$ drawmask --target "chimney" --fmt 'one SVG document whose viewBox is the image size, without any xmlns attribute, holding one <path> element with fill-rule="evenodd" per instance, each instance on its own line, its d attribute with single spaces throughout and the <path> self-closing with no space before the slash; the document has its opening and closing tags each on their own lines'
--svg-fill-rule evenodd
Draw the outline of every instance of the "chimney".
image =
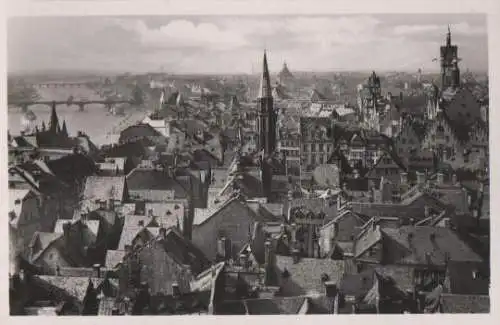
<svg viewBox="0 0 500 325">
<path fill-rule="evenodd" d="M 292 257 L 294 265 L 295 264 L 297 264 L 299 262 L 300 258 L 300 253 L 299 249 L 295 248 L 293 248 L 291 252 Z"/>
<path fill-rule="evenodd" d="M 431 213 L 430 215 L 430 207 L 426 205 L 424 207 L 424 217 L 426 218 L 430 217 Z"/>
<path fill-rule="evenodd" d="M 102 277 L 101 276 L 101 265 L 99 264 L 94 264 L 93 267 L 94 272 L 93 272 L 95 277 L 98 278 Z"/>
<path fill-rule="evenodd" d="M 114 202 L 112 198 L 108 198 L 107 201 L 107 210 L 109 211 L 113 211 L 114 209 Z"/>
<path fill-rule="evenodd" d="M 124 248 L 125 252 L 127 255 L 132 253 L 133 250 L 132 245 L 125 245 Z"/>
<path fill-rule="evenodd" d="M 437 175 L 437 184 L 440 185 L 444 184 L 444 174 L 442 172 L 438 172 Z"/>
<path fill-rule="evenodd" d="M 272 244 L 268 239 L 265 243 L 265 261 L 266 267 L 268 267 L 273 263 L 272 258 Z"/>
<path fill-rule="evenodd" d="M 332 281 L 327 281 L 324 283 L 325 289 L 325 295 L 330 298 L 332 298 L 336 296 L 338 292 L 336 283 Z"/>
<path fill-rule="evenodd" d="M 67 222 L 63 224 L 63 236 L 65 245 L 67 248 L 70 244 L 70 239 L 71 223 L 69 222 Z"/>
<path fill-rule="evenodd" d="M 160 239 L 161 239 L 165 240 L 166 238 L 166 228 L 162 227 L 160 227 L 159 231 Z"/>
<path fill-rule="evenodd" d="M 217 250 L 217 254 L 224 260 L 228 259 L 230 257 L 226 256 L 227 251 L 226 246 L 226 239 L 225 237 L 221 237 L 218 241 Z"/>
<path fill-rule="evenodd" d="M 417 183 L 419 185 L 423 185 L 425 182 L 425 173 L 417 171 L 416 173 Z"/>
<path fill-rule="evenodd" d="M 408 181 L 408 174 L 405 172 L 401 172 L 400 175 L 400 182 L 402 185 L 406 185 Z"/>
<path fill-rule="evenodd" d="M 338 235 L 339 230 L 339 226 L 338 222 L 334 222 L 333 225 L 333 234 L 332 239 L 335 239 Z"/>
<path fill-rule="evenodd" d="M 175 297 L 179 297 L 181 294 L 180 290 L 179 285 L 177 282 L 173 282 L 172 285 L 172 295 Z"/>
<path fill-rule="evenodd" d="M 291 239 L 292 245 L 295 245 L 296 241 L 296 236 L 297 226 L 294 222 L 291 226 L 291 234 L 292 238 Z"/>
</svg>

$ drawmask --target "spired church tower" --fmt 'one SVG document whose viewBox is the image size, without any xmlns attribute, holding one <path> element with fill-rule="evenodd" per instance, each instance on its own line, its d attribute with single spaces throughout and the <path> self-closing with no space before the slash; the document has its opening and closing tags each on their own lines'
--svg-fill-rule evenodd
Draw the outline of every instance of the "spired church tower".
<svg viewBox="0 0 500 325">
<path fill-rule="evenodd" d="M 448 25 L 448 31 L 446 39 L 446 45 L 440 47 L 441 76 L 442 88 L 444 90 L 448 88 L 458 88 L 460 85 L 460 71 L 458 65 L 459 58 L 458 57 L 458 47 L 451 44 L 451 31 Z"/>
<path fill-rule="evenodd" d="M 261 78 L 259 92 L 257 100 L 259 141 L 258 146 L 259 151 L 264 151 L 264 155 L 267 156 L 271 155 L 276 149 L 276 131 L 277 115 L 273 108 L 273 102 L 272 91 L 266 52 L 264 52 L 263 63 L 263 70 Z"/>
</svg>

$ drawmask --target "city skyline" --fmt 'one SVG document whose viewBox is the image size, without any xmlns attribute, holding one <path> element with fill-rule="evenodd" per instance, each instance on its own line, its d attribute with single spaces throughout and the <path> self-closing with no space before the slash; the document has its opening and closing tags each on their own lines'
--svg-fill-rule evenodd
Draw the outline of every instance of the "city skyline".
<svg viewBox="0 0 500 325">
<path fill-rule="evenodd" d="M 278 72 L 285 60 L 294 71 L 352 71 L 369 70 L 392 71 L 417 71 L 420 67 L 424 72 L 437 72 L 440 65 L 432 60 L 439 56 L 439 46 L 444 43 L 448 24 L 452 32 L 452 42 L 459 46 L 462 70 L 487 71 L 488 67 L 486 16 L 481 14 L 397 14 L 365 14 L 363 15 L 294 16 L 171 16 L 127 17 L 123 16 L 107 17 L 16 17 L 8 20 L 8 73 L 51 70 L 152 72 L 162 70 L 169 73 L 204 74 L 247 73 L 258 71 L 260 67 L 259 58 L 265 48 L 269 54 L 269 64 L 271 72 Z"/>
</svg>

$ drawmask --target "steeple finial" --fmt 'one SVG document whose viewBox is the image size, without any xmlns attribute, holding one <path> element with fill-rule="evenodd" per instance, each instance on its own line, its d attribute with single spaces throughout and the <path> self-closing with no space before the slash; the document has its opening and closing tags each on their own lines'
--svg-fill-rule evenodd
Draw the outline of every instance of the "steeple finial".
<svg viewBox="0 0 500 325">
<path fill-rule="evenodd" d="M 260 85 L 258 98 L 267 98 L 272 97 L 272 91 L 269 72 L 268 67 L 266 50 L 264 50 L 263 63 L 263 68 Z"/>
</svg>

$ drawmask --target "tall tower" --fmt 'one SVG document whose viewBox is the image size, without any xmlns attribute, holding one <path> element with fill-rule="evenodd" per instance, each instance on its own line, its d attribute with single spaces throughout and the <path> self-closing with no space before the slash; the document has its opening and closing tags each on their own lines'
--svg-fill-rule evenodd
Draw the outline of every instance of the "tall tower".
<svg viewBox="0 0 500 325">
<path fill-rule="evenodd" d="M 442 89 L 453 88 L 459 87 L 460 83 L 460 71 L 458 65 L 459 58 L 458 57 L 458 47 L 451 44 L 451 31 L 448 25 L 448 31 L 446 39 L 446 44 L 440 47 L 441 74 Z"/>
<path fill-rule="evenodd" d="M 258 146 L 259 150 L 264 150 L 264 154 L 268 156 L 274 152 L 276 148 L 276 127 L 277 117 L 273 107 L 273 102 L 272 91 L 266 53 L 264 50 L 263 65 L 263 70 L 261 78 L 259 92 L 257 100 L 258 104 L 258 121 L 259 141 Z"/>
<path fill-rule="evenodd" d="M 59 127 L 60 129 L 59 122 L 56 110 L 56 103 L 54 100 L 52 103 L 52 107 L 49 125 L 49 129 L 52 134 L 57 134 Z"/>
</svg>

